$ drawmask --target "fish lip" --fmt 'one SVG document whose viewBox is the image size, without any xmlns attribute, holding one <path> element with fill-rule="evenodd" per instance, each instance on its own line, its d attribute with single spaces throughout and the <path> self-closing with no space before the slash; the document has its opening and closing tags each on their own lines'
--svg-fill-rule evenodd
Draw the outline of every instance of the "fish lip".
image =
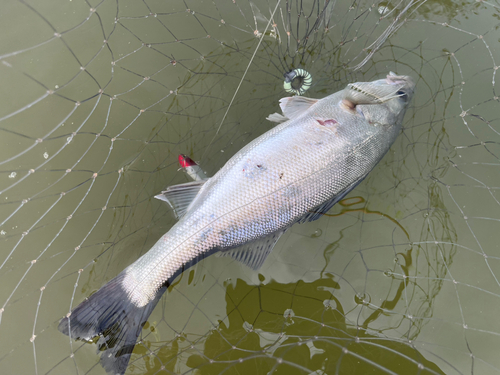
<svg viewBox="0 0 500 375">
<path fill-rule="evenodd" d="M 415 82 L 411 76 L 401 75 L 397 75 L 393 72 L 389 72 L 389 73 L 386 77 L 385 82 L 389 85 L 398 85 L 400 90 L 402 89 L 407 95 L 408 99 L 405 102 L 409 103 L 413 96 L 415 92 L 415 86 L 416 86 Z"/>
<path fill-rule="evenodd" d="M 386 76 L 386 80 L 387 84 L 394 85 L 405 85 L 403 86 L 410 88 L 413 92 L 413 89 L 415 85 L 412 78 L 409 76 L 401 75 L 397 75 L 392 72 L 388 72 L 390 73 Z"/>
</svg>

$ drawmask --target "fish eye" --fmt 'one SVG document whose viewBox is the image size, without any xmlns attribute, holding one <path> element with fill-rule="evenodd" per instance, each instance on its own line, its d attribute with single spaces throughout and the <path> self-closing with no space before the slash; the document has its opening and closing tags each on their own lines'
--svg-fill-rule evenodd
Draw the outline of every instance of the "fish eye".
<svg viewBox="0 0 500 375">
<path fill-rule="evenodd" d="M 404 91 L 400 90 L 398 91 L 397 91 L 396 95 L 401 99 L 406 102 L 408 100 L 408 96 Z"/>
</svg>

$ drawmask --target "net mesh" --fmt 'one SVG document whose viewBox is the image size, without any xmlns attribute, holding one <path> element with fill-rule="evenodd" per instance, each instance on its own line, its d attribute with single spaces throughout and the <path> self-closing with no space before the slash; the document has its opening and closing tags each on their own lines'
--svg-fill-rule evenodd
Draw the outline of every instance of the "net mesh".
<svg viewBox="0 0 500 375">
<path fill-rule="evenodd" d="M 283 74 L 300 67 L 312 74 L 313 82 L 306 96 L 320 98 L 344 88 L 347 83 L 381 78 L 390 70 L 416 79 L 417 90 L 400 136 L 388 154 L 360 186 L 319 221 L 295 226 L 285 234 L 258 273 L 228 258 L 209 257 L 181 275 L 161 300 L 144 327 L 126 372 L 130 374 L 499 374 L 500 327 L 497 317 L 500 306 L 500 273 L 498 235 L 500 220 L 500 131 L 496 75 L 499 59 L 499 2 L 385 1 L 278 1 L 274 0 L 154 1 L 121 0 L 36 2 L 7 0 L 0 15 L 2 35 L 0 109 L 0 368 L 4 374 L 103 374 L 95 344 L 71 340 L 56 330 L 60 318 L 144 253 L 176 221 L 168 206 L 152 197 L 169 185 L 189 181 L 178 168 L 177 154 L 187 154 L 212 176 L 236 151 L 272 126 L 264 117 L 278 110 L 278 99 L 284 96 Z"/>
</svg>

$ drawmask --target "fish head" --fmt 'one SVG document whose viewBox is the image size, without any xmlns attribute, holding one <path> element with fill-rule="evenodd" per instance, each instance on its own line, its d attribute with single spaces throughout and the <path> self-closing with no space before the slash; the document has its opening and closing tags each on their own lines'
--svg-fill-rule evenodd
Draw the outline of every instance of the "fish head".
<svg viewBox="0 0 500 375">
<path fill-rule="evenodd" d="M 355 111 L 364 118 L 371 124 L 375 125 L 392 126 L 401 124 L 407 108 L 413 96 L 415 88 L 415 84 L 412 78 L 408 76 L 400 76 L 390 71 L 386 78 L 377 80 L 370 82 L 360 82 L 349 84 L 345 90 L 345 94 L 342 103 L 345 109 Z"/>
</svg>

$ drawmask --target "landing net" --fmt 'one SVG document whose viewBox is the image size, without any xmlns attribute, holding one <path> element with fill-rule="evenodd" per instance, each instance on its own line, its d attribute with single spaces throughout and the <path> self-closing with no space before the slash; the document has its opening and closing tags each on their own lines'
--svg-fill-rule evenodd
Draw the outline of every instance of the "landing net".
<svg viewBox="0 0 500 375">
<path fill-rule="evenodd" d="M 169 206 L 153 197 L 167 186 L 189 181 L 179 168 L 176 156 L 186 153 L 211 176 L 243 146 L 274 125 L 263 119 L 278 110 L 278 99 L 289 95 L 283 87 L 285 73 L 302 68 L 312 75 L 312 85 L 304 95 L 319 99 L 353 82 L 380 79 L 390 71 L 414 77 L 418 87 L 401 134 L 389 153 L 360 186 L 319 221 L 295 226 L 285 234 L 258 273 L 228 258 L 210 257 L 184 273 L 166 293 L 144 327 L 126 373 L 135 374 L 500 374 L 500 247 L 500 122 L 497 84 L 500 14 L 498 1 L 443 2 L 439 1 L 326 1 L 226 0 L 202 1 L 72 0 L 43 2 L 7 0 L 1 5 L 0 67 L 0 372 L 7 374 L 104 374 L 94 345 L 69 339 L 56 329 L 60 318 L 144 253 L 176 222 Z"/>
</svg>

